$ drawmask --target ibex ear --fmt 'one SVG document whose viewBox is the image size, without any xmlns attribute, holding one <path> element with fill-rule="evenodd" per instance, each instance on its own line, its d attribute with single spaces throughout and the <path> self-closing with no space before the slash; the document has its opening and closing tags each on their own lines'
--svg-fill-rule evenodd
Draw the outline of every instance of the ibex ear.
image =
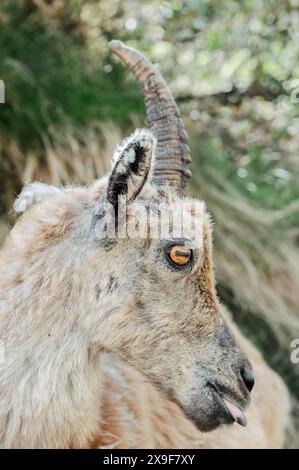
<svg viewBox="0 0 299 470">
<path fill-rule="evenodd" d="M 125 196 L 128 202 L 135 199 L 143 187 L 148 177 L 150 170 L 152 157 L 156 140 L 152 134 L 146 130 L 142 129 L 134 132 L 134 134 L 124 141 L 115 154 L 115 162 L 109 178 L 107 190 L 107 199 L 109 203 L 116 207 L 118 203 L 119 196 Z"/>
</svg>

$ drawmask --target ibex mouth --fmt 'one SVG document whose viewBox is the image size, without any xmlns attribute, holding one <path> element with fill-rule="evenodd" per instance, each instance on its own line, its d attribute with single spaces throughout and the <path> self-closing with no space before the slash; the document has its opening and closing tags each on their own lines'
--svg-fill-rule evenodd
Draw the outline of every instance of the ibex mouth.
<svg viewBox="0 0 299 470">
<path fill-rule="evenodd" d="M 233 403 L 231 399 L 225 398 L 219 391 L 215 385 L 209 382 L 209 385 L 213 392 L 214 398 L 216 402 L 222 410 L 225 410 L 230 422 L 236 422 L 240 425 L 244 427 L 247 425 L 247 418 L 243 411 L 237 405 Z"/>
<path fill-rule="evenodd" d="M 230 401 L 222 397 L 222 399 L 228 411 L 235 421 L 239 424 L 244 427 L 247 425 L 247 418 L 245 414 L 235 405 Z"/>
</svg>

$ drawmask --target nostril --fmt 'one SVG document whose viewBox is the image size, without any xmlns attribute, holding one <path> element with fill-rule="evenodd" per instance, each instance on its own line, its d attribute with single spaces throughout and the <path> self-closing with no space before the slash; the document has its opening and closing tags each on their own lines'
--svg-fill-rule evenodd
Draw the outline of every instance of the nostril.
<svg viewBox="0 0 299 470">
<path fill-rule="evenodd" d="M 254 376 L 252 372 L 249 368 L 245 367 L 244 366 L 241 370 L 241 375 L 247 388 L 250 393 L 253 388 L 254 384 Z"/>
</svg>

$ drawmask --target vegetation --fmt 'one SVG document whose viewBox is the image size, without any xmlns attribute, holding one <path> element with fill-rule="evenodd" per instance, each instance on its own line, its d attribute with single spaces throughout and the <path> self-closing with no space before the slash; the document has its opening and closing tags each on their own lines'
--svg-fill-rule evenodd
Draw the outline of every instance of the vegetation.
<svg viewBox="0 0 299 470">
<path fill-rule="evenodd" d="M 0 78 L 6 83 L 6 103 L 0 107 L 0 240 L 14 219 L 10 211 L 14 197 L 26 181 L 37 179 L 58 184 L 73 182 L 84 183 L 106 171 L 108 165 L 106 157 L 124 134 L 137 125 L 144 125 L 144 108 L 140 90 L 130 74 L 108 51 L 107 42 L 113 38 L 121 39 L 142 51 L 153 61 L 159 62 L 166 78 L 181 108 L 190 134 L 193 159 L 191 190 L 196 195 L 205 199 L 215 219 L 216 257 L 219 293 L 244 331 L 263 352 L 272 366 L 281 373 L 291 389 L 295 400 L 299 399 L 299 366 L 290 363 L 290 341 L 299 337 L 299 137 L 299 0 L 240 2 L 236 0 L 171 0 L 167 1 L 111 0 L 2 0 L 0 7 Z"/>
</svg>

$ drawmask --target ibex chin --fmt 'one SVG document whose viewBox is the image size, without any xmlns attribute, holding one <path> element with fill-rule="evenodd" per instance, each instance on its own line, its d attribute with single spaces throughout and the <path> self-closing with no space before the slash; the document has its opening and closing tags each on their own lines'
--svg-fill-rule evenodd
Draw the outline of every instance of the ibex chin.
<svg viewBox="0 0 299 470">
<path fill-rule="evenodd" d="M 138 130 L 117 150 L 111 173 L 89 187 L 61 189 L 36 183 L 24 189 L 15 204 L 16 211 L 24 213 L 10 233 L 0 257 L 0 329 L 5 353 L 0 368 L 0 447 L 55 448 L 117 446 L 212 447 L 225 446 L 220 433 L 237 435 L 243 428 L 225 427 L 217 433 L 201 434 L 227 424 L 247 425 L 244 410 L 248 407 L 254 379 L 251 365 L 232 333 L 223 314 L 217 298 L 213 273 L 210 218 L 203 204 L 182 196 L 190 171 L 186 168 L 190 160 L 186 133 L 177 107 L 159 71 L 137 52 L 114 40 L 109 47 L 129 66 L 143 87 L 150 131 Z M 283 384 L 267 367 L 253 348 L 247 345 L 246 349 L 262 370 L 259 374 L 274 384 L 271 396 L 257 395 L 262 407 L 273 406 L 281 399 L 281 415 L 286 394 Z M 131 225 L 142 225 L 144 217 L 151 221 L 141 237 L 120 236 L 119 231 Z M 170 217 L 168 236 L 152 236 L 153 227 L 160 234 L 162 205 Z M 184 213 L 186 205 L 191 209 L 187 215 L 188 222 L 178 233 L 174 214 Z M 281 416 L 275 425 L 276 445 L 281 445 L 284 424 Z M 252 421 L 260 423 L 261 442 L 265 443 L 262 420 L 254 403 Z M 129 436 L 141 428 L 142 442 Z M 111 237 L 106 230 L 112 220 L 116 235 Z M 244 447 L 253 446 L 248 435 L 243 434 Z M 127 200 L 126 211 L 119 211 L 120 202 Z M 138 217 L 133 208 L 141 209 Z"/>
</svg>

